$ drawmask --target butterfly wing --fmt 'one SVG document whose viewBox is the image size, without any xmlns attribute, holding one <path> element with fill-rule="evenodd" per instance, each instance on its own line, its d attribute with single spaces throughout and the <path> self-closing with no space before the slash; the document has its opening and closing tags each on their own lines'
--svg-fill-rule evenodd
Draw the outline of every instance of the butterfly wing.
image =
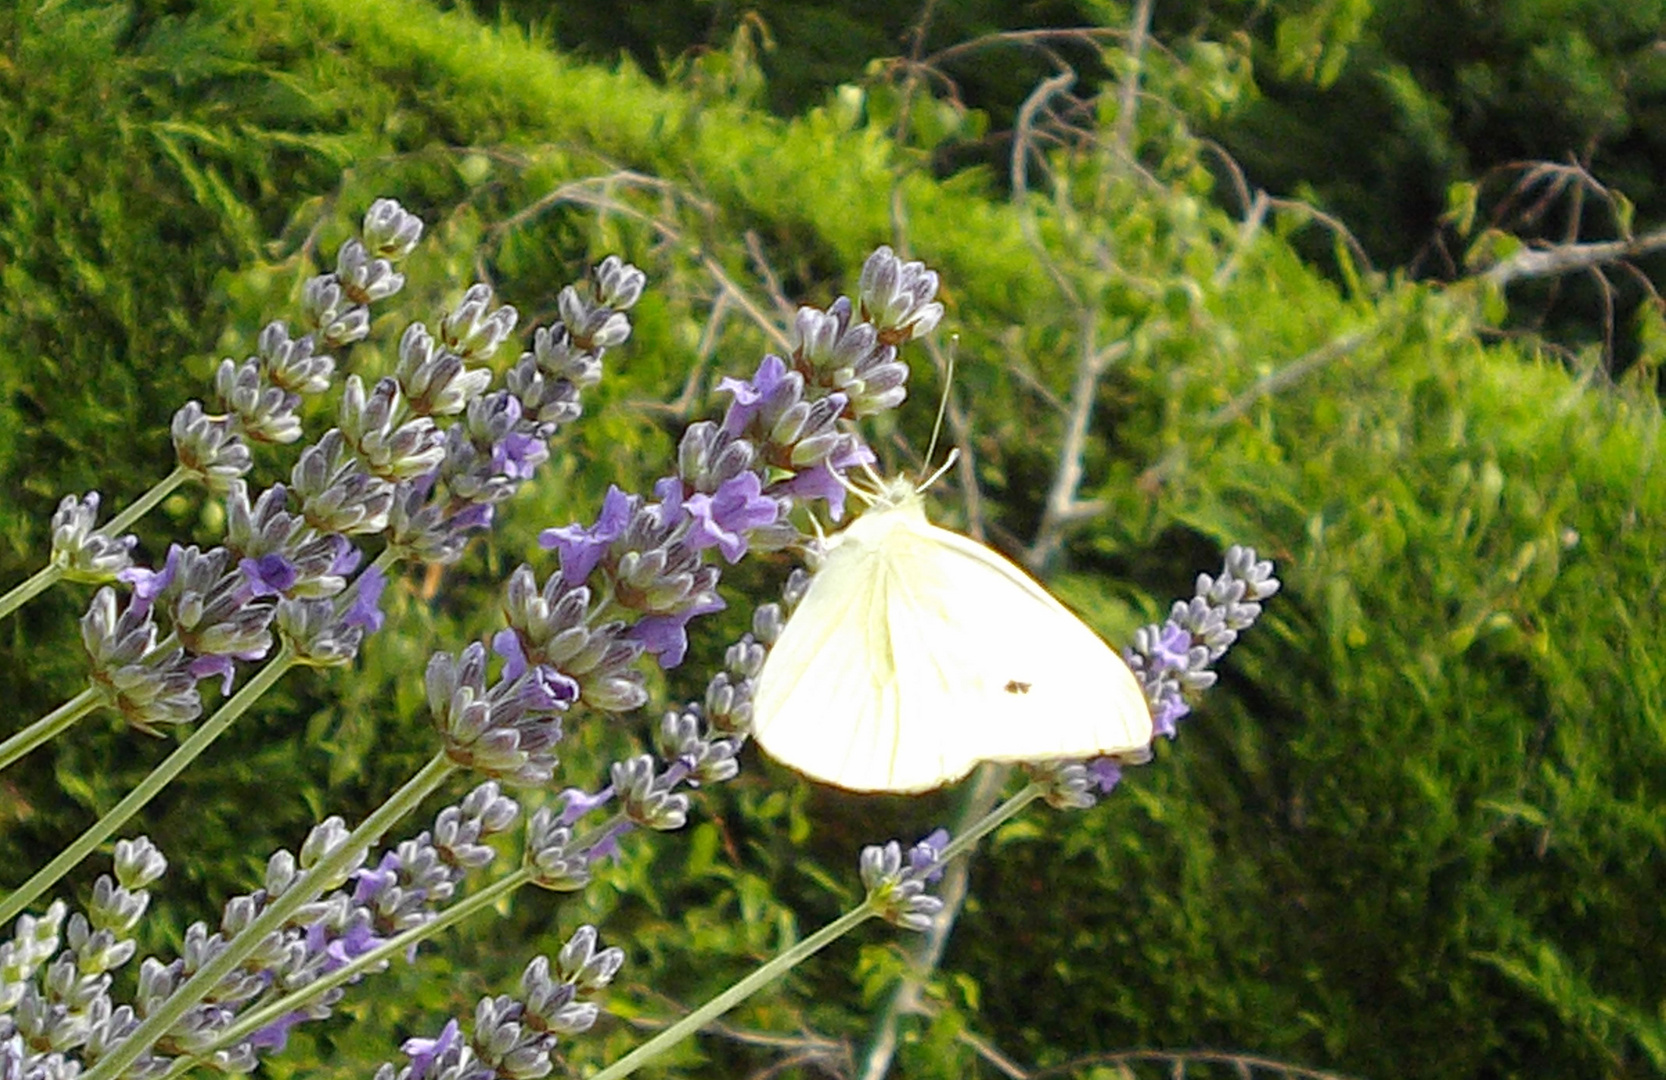
<svg viewBox="0 0 1666 1080">
<path fill-rule="evenodd" d="M 983 545 L 934 526 L 912 505 L 869 511 L 832 551 L 767 659 L 754 699 L 754 735 L 769 754 L 815 778 L 856 790 L 922 791 L 958 779 L 981 760 L 1037 760 L 1129 751 L 1148 744 L 1152 727 L 1143 694 L 1125 664 L 1098 636 L 1016 566 Z"/>
<path fill-rule="evenodd" d="M 939 680 L 953 683 L 952 698 L 959 717 L 942 732 L 965 742 L 975 760 L 1030 761 L 1133 752 L 1150 744 L 1153 726 L 1144 693 L 1126 663 L 1097 634 L 1020 568 L 987 546 L 922 521 L 893 542 L 909 602 L 892 605 L 893 636 L 900 650 L 897 662 L 905 703 L 912 697 L 922 713 Z M 898 621 L 919 625 L 919 635 L 903 634 Z M 929 671 L 930 678 L 917 680 L 915 674 Z"/>
<path fill-rule="evenodd" d="M 870 545 L 844 543 L 829 553 L 767 658 L 753 698 L 753 737 L 769 755 L 813 778 L 855 790 L 923 791 L 945 782 L 946 762 L 903 757 L 900 745 L 902 704 L 891 632 L 892 578 L 882 551 Z"/>
</svg>

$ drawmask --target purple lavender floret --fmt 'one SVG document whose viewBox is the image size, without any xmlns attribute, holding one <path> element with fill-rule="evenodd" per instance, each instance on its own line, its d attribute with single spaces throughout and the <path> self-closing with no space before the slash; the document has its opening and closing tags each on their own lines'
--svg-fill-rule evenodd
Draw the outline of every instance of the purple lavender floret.
<svg viewBox="0 0 1666 1080">
<path fill-rule="evenodd" d="M 1218 676 L 1211 668 L 1261 613 L 1261 601 L 1275 594 L 1280 586 L 1270 561 L 1258 560 L 1253 549 L 1236 545 L 1228 550 L 1221 576 L 1199 575 L 1193 599 L 1175 603 L 1166 622 L 1140 628 L 1124 657 L 1143 690 L 1152 714 L 1154 734 L 1172 739 L 1176 734 L 1176 722 L 1191 711 L 1186 695 L 1208 688 Z M 1033 778 L 1048 785 L 1043 797 L 1057 809 L 1083 809 L 1095 805 L 1099 797 L 1112 791 L 1122 778 L 1125 766 L 1150 760 L 1150 750 L 1080 762 L 1056 762 L 1026 768 Z"/>
<path fill-rule="evenodd" d="M 1217 676 L 1211 667 L 1261 614 L 1261 601 L 1275 594 L 1280 586 L 1270 561 L 1258 561 L 1254 549 L 1235 545 L 1228 551 L 1222 573 L 1217 579 L 1200 573 L 1192 600 L 1175 602 L 1165 623 L 1145 627 L 1137 632 L 1133 646 L 1123 654 L 1145 692 L 1153 712 L 1154 733 L 1173 739 L 1177 722 L 1191 710 L 1183 695 L 1211 687 Z"/>
<path fill-rule="evenodd" d="M 449 1020 L 436 1039 L 410 1039 L 401 1047 L 410 1060 L 403 1070 L 386 1063 L 377 1070 L 375 1080 L 495 1080 L 535 1080 L 552 1072 L 560 1062 L 555 1052 L 561 1041 L 588 1031 L 600 1017 L 600 1006 L 587 999 L 609 986 L 624 963 L 623 951 L 617 948 L 598 949 L 595 928 L 582 925 L 553 960 L 539 956 L 527 965 L 520 980 L 519 998 L 506 995 L 484 998 L 476 1006 L 473 1036 L 465 1039 L 456 1020 Z"/>
</svg>

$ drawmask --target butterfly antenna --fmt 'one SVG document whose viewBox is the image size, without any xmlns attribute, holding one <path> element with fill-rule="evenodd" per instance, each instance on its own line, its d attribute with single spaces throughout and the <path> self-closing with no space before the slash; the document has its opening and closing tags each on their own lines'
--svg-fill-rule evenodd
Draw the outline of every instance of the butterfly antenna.
<svg viewBox="0 0 1666 1080">
<path fill-rule="evenodd" d="M 943 389 L 935 419 L 927 453 L 924 460 L 927 466 L 934 456 L 945 418 L 952 386 L 958 348 L 958 334 L 952 334 L 950 340 L 950 344 L 945 368 Z M 927 487 L 940 476 L 947 467 L 946 464 L 919 485 L 922 490 Z M 950 462 L 954 461 L 951 454 Z"/>
<path fill-rule="evenodd" d="M 960 452 L 958 448 L 953 448 L 944 463 L 918 485 L 916 490 L 922 492 L 928 489 L 957 463 Z"/>
</svg>

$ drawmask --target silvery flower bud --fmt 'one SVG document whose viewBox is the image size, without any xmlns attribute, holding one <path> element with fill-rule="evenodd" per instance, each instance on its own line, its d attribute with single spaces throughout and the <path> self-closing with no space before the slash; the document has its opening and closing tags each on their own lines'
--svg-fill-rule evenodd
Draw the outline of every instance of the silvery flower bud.
<svg viewBox="0 0 1666 1080">
<path fill-rule="evenodd" d="M 228 417 L 208 416 L 198 402 L 190 401 L 176 412 L 171 423 L 171 434 L 179 465 L 194 475 L 211 490 L 220 493 L 226 492 L 232 482 L 246 474 L 252 466 L 252 458 L 236 427 Z"/>
<path fill-rule="evenodd" d="M 376 256 L 397 262 L 410 254 L 422 236 L 424 225 L 420 218 L 404 209 L 398 201 L 390 198 L 378 198 L 369 207 L 363 219 L 362 230 L 364 245 Z"/>
<path fill-rule="evenodd" d="M 600 304 L 618 311 L 628 310 L 640 299 L 646 283 L 645 272 L 613 255 L 609 255 L 593 271 L 596 299 Z"/>
<path fill-rule="evenodd" d="M 579 993 L 593 993 L 609 985 L 622 967 L 625 957 L 622 949 L 616 947 L 597 950 L 598 935 L 594 927 L 586 925 L 579 928 L 557 956 L 555 974 L 563 982 L 572 984 Z"/>
<path fill-rule="evenodd" d="M 350 535 L 380 532 L 386 527 L 394 493 L 393 484 L 359 471 L 340 431 L 332 428 L 318 443 L 303 450 L 291 473 L 291 489 L 302 501 L 302 517 L 317 530 Z"/>
<path fill-rule="evenodd" d="M 214 380 L 216 397 L 223 408 L 236 414 L 246 435 L 256 441 L 284 444 L 297 440 L 302 432 L 301 423 L 295 411 L 300 402 L 299 396 L 276 386 L 265 385 L 258 360 L 250 359 L 239 365 L 228 358 L 222 361 Z"/>
<path fill-rule="evenodd" d="M 293 650 L 297 662 L 315 667 L 341 666 L 350 663 L 356 656 L 364 635 L 363 627 L 346 625 L 336 613 L 334 601 L 326 599 L 283 599 L 277 604 L 275 622 L 279 637 Z"/>
<path fill-rule="evenodd" d="M 50 564 L 70 580 L 95 584 L 112 580 L 121 571 L 133 565 L 130 553 L 138 540 L 133 535 L 113 539 L 94 531 L 101 496 L 95 490 L 82 499 L 66 495 L 51 518 L 51 549 Z"/>
<path fill-rule="evenodd" d="M 266 326 L 259 336 L 257 348 L 262 372 L 269 383 L 284 390 L 303 396 L 320 394 L 329 388 L 335 365 L 334 359 L 328 355 L 313 353 L 314 341 L 310 334 L 298 339 L 289 338 L 286 323 L 275 321 Z"/>
<path fill-rule="evenodd" d="M 344 388 L 338 412 L 339 429 L 346 440 L 357 452 L 366 470 L 377 477 L 394 482 L 430 472 L 442 460 L 444 435 L 429 418 L 420 416 L 394 427 L 404 409 L 398 381 L 384 377 L 378 381 L 367 396 L 357 375 L 350 375 Z"/>
<path fill-rule="evenodd" d="M 519 315 L 512 306 L 505 305 L 492 310 L 493 292 L 489 285 L 477 283 L 469 288 L 458 306 L 443 318 L 440 325 L 440 338 L 447 348 L 468 360 L 483 360 L 490 357 L 513 331 Z"/>
<path fill-rule="evenodd" d="M 627 315 L 608 306 L 587 300 L 574 286 L 566 286 L 558 296 L 558 307 L 562 321 L 574 342 L 587 352 L 596 353 L 621 344 L 629 338 L 631 331 L 630 319 Z"/>
<path fill-rule="evenodd" d="M 545 441 L 553 436 L 560 427 L 578 418 L 582 411 L 579 388 L 566 379 L 547 376 L 539 368 L 533 354 L 527 353 L 505 374 L 505 388 L 520 402 L 526 421 L 533 425 L 532 434 Z"/>
<path fill-rule="evenodd" d="M 352 303 L 346 295 L 341 284 L 333 274 L 322 274 L 309 279 L 304 286 L 301 304 L 304 317 L 326 347 L 338 348 L 363 339 L 369 332 L 369 314 L 367 308 Z"/>
<path fill-rule="evenodd" d="M 411 410 L 419 416 L 442 416 L 459 414 L 491 384 L 491 372 L 488 368 L 467 369 L 461 356 L 442 349 L 436 350 L 432 339 L 420 323 L 412 323 L 403 333 L 399 346 L 399 360 L 394 376 Z"/>
<path fill-rule="evenodd" d="M 566 325 L 558 323 L 535 331 L 532 354 L 540 371 L 548 376 L 569 381 L 578 389 L 586 389 L 599 382 L 602 374 L 602 363 L 597 355 L 578 346 Z"/>
<path fill-rule="evenodd" d="M 680 828 L 686 823 L 689 804 L 688 795 L 673 792 L 673 783 L 667 776 L 656 774 L 654 759 L 649 755 L 641 755 L 628 760 L 614 763 L 611 767 L 612 782 L 622 801 L 622 807 L 627 818 L 638 825 L 659 831 L 670 831 Z"/>
<path fill-rule="evenodd" d="M 350 239 L 342 244 L 337 256 L 336 277 L 346 297 L 355 304 L 367 305 L 396 294 L 404 287 L 406 277 L 394 270 L 389 260 L 372 257 L 360 241 Z"/>
<path fill-rule="evenodd" d="M 551 891 L 576 891 L 585 887 L 591 879 L 588 856 L 583 851 L 572 852 L 570 848 L 572 837 L 571 829 L 560 824 L 558 814 L 548 807 L 540 807 L 528 823 L 525 864 L 532 874 L 534 883 Z"/>
<path fill-rule="evenodd" d="M 858 291 L 863 319 L 875 324 L 887 344 L 897 344 L 924 336 L 936 327 L 944 312 L 943 305 L 934 300 L 939 288 L 939 278 L 936 272 L 928 270 L 922 262 L 900 260 L 888 246 L 880 246 L 865 262 L 859 281 Z"/>
</svg>

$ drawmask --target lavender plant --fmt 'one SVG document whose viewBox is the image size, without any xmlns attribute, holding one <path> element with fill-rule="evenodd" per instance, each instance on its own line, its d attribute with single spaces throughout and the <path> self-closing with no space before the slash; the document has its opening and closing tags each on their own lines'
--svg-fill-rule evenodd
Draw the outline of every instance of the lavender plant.
<svg viewBox="0 0 1666 1080">
<path fill-rule="evenodd" d="M 84 915 L 55 900 L 39 918 L 22 915 L 0 953 L 0 1078 L 173 1076 L 198 1065 L 243 1072 L 282 1048 L 294 1025 L 327 1018 L 349 984 L 527 883 L 563 893 L 582 889 L 631 831 L 678 831 L 691 814 L 690 790 L 732 780 L 749 730 L 752 684 L 808 578 L 795 571 L 778 602 L 762 603 L 699 699 L 664 713 L 651 752 L 614 761 L 602 786 L 559 775 L 563 725 L 648 705 L 645 662 L 672 669 L 685 659 L 691 625 L 726 606 L 717 589 L 724 569 L 753 553 L 801 546 L 812 514 L 842 517 L 848 469 L 873 460 L 850 423 L 895 407 L 907 393 L 899 347 L 932 331 L 942 316 L 936 274 L 881 247 L 865 264 L 857 299 L 799 311 L 789 356 L 767 356 L 748 379 L 724 379 L 725 415 L 686 429 L 671 469 L 644 494 L 610 488 L 594 522 L 546 528 L 539 540 L 557 559 L 544 576 L 522 564 L 504 582 L 504 627 L 483 642 L 432 655 L 424 681 L 437 747 L 430 761 L 353 830 L 331 817 L 296 852 L 271 855 L 262 889 L 228 902 L 215 929 L 193 924 L 178 959 L 143 958 L 133 1001 L 115 1002 L 111 975 L 137 953 L 131 936 L 166 861 L 144 838 L 117 843 L 114 875 L 101 878 Z M 117 522 L 96 530 L 97 495 L 66 499 L 54 521 L 51 578 L 104 581 L 81 625 L 92 667 L 87 690 L 0 748 L 2 766 L 101 705 L 140 731 L 182 726 L 201 715 L 200 680 L 242 685 L 133 793 L 0 905 L 0 922 L 13 919 L 112 834 L 292 666 L 345 666 L 383 622 L 377 603 L 387 568 L 402 559 L 449 563 L 549 457 L 548 439 L 579 415 L 581 392 L 601 379 L 603 353 L 625 341 L 646 276 L 613 257 L 559 297 L 560 322 L 541 330 L 496 391 L 482 363 L 510 337 L 518 316 L 476 284 L 436 328 L 406 327 L 395 373 L 371 383 L 347 376 L 333 427 L 300 451 L 287 483 L 251 493 L 247 441 L 299 442 L 299 397 L 327 390 L 335 362 L 317 349 L 338 349 L 368 333 L 368 305 L 399 290 L 393 262 L 415 246 L 422 224 L 385 199 L 367 214 L 363 232 L 303 294 L 309 333 L 295 340 L 277 323 L 262 333 L 259 356 L 217 372 L 215 414 L 191 402 L 174 419 L 179 466 L 164 485 L 195 477 L 226 500 L 226 542 L 207 551 L 174 545 L 158 570 L 137 565 Z M 586 926 L 554 957 L 527 965 L 518 995 L 483 999 L 468 1032 L 457 1019 L 403 1046 L 408 1064 L 381 1068 L 377 1080 L 547 1076 L 560 1045 L 590 1029 L 624 956 Z M 621 1077 L 859 924 L 876 917 L 914 932 L 932 928 L 943 906 L 930 890 L 945 864 L 1038 798 L 1060 809 L 1087 809 L 1118 783 L 1125 761 L 1038 764 L 1019 793 L 952 839 L 941 829 L 906 850 L 894 840 L 861 853 L 862 902 L 600 1074 Z M 1139 634 L 1127 655 L 1165 736 L 1214 677 L 1212 668 L 1279 585 L 1253 551 L 1234 547 L 1219 578 L 1199 577 L 1197 595 Z M 492 840 L 522 816 L 499 784 L 561 792 L 527 817 L 521 867 L 460 899 L 465 875 L 494 864 Z M 466 798 L 438 813 L 431 828 L 370 857 L 388 830 L 461 769 L 483 778 Z M 362 568 L 366 539 L 379 538 L 381 552 Z"/>
</svg>

